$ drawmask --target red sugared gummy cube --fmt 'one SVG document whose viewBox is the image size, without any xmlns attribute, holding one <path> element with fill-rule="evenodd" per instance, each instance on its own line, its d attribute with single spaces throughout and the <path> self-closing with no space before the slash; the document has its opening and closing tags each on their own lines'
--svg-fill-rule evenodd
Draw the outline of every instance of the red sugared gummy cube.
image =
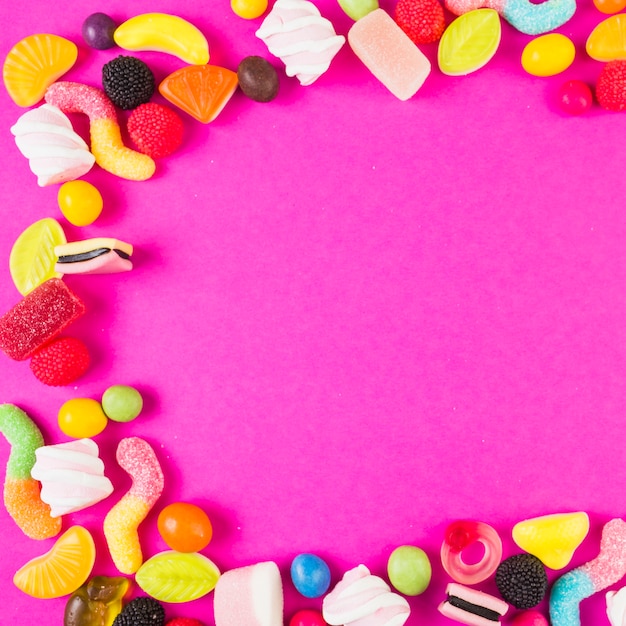
<svg viewBox="0 0 626 626">
<path fill-rule="evenodd" d="M 85 312 L 85 306 L 81 299 L 73 293 L 61 279 L 53 278 L 46 281 L 29 293 L 16 305 L 0 318 L 0 349 L 14 360 L 26 360 L 40 347 L 55 337 Z"/>
</svg>

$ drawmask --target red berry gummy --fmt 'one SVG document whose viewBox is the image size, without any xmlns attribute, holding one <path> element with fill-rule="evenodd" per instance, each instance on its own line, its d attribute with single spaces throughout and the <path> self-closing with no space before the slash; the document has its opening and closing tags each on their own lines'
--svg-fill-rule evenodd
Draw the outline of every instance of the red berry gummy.
<svg viewBox="0 0 626 626">
<path fill-rule="evenodd" d="M 9 311 L 0 318 L 0 349 L 14 360 L 24 360 L 30 357 L 36 350 L 55 337 L 85 312 L 84 304 L 61 279 L 53 278 L 44 282 L 26 296 Z"/>
<path fill-rule="evenodd" d="M 445 19 L 443 7 L 438 0 L 399 0 L 395 8 L 394 20 L 415 44 L 424 44 L 438 41 L 441 37 L 445 28 Z"/>
<path fill-rule="evenodd" d="M 147 103 L 141 105 L 134 110 L 128 120 L 128 133 L 139 151 L 155 159 L 167 156 L 174 152 L 182 144 L 184 129 L 183 122 L 176 112 L 166 106 L 155 103 Z"/>
<path fill-rule="evenodd" d="M 30 366 L 35 377 L 46 385 L 59 386 L 70 384 L 86 372 L 90 363 L 90 356 L 86 346 L 79 338 L 65 337 L 52 341 L 36 351 L 31 360 Z"/>
<path fill-rule="evenodd" d="M 599 104 L 604 108 L 608 110 L 617 112 L 626 109 L 626 60 L 614 60 L 606 63 L 600 73 L 596 86 L 596 98 Z"/>
</svg>

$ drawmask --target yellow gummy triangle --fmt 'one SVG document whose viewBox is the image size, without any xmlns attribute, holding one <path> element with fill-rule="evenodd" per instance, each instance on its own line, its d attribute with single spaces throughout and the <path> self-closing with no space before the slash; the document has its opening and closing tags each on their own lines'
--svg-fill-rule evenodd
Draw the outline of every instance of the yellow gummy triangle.
<svg viewBox="0 0 626 626">
<path fill-rule="evenodd" d="M 537 557 L 550 569 L 558 570 L 563 568 L 569 564 L 575 551 L 585 538 L 589 530 L 589 518 L 585 512 L 577 512 L 573 513 L 555 514 L 530 519 L 518 523 L 513 527 L 512 534 L 514 542 L 523 550 Z"/>
</svg>

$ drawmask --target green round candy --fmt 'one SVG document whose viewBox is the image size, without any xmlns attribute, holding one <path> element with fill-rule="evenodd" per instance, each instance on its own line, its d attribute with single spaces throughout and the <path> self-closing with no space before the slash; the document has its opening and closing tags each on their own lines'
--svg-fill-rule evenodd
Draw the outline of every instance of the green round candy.
<svg viewBox="0 0 626 626">
<path fill-rule="evenodd" d="M 389 557 L 387 568 L 389 580 L 395 589 L 402 594 L 409 596 L 415 596 L 424 592 L 430 584 L 432 573 L 431 563 L 426 553 L 421 549 L 414 546 L 407 545 L 396 548 Z"/>
<path fill-rule="evenodd" d="M 338 0 L 340 6 L 350 18 L 356 21 L 373 11 L 379 8 L 378 0 Z"/>
<path fill-rule="evenodd" d="M 108 388 L 104 393 L 102 397 L 102 408 L 109 419 L 119 422 L 129 422 L 136 418 L 140 413 L 143 407 L 143 399 L 140 393 L 134 387 L 123 385 L 115 385 Z"/>
</svg>

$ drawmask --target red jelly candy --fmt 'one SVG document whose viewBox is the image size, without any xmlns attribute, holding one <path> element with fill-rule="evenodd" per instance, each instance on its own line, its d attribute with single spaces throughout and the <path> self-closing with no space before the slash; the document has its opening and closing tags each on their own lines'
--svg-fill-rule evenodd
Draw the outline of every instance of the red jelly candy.
<svg viewBox="0 0 626 626">
<path fill-rule="evenodd" d="M 35 377 L 46 385 L 55 386 L 67 385 L 73 382 L 86 372 L 90 363 L 90 357 L 87 347 L 81 340 L 70 337 L 63 337 L 55 340 L 45 345 L 35 352 L 30 363 L 30 367 Z"/>
<path fill-rule="evenodd" d="M 593 101 L 593 95 L 590 87 L 582 81 L 578 80 L 570 80 L 563 84 L 560 88 L 558 96 L 560 108 L 566 113 L 573 115 L 579 115 L 586 112 L 591 108 Z"/>
<path fill-rule="evenodd" d="M 16 305 L 0 318 L 0 349 L 14 360 L 26 360 L 40 347 L 55 337 L 85 312 L 85 305 L 65 284 L 61 279 L 53 278 L 44 282 L 28 294 Z"/>
<path fill-rule="evenodd" d="M 155 159 L 167 156 L 174 152 L 181 144 L 183 139 L 184 127 L 182 120 L 173 110 L 163 105 L 155 103 L 146 103 L 139 106 L 131 113 L 127 124 L 129 135 L 139 151 Z"/>
<path fill-rule="evenodd" d="M 307 609 L 299 611 L 293 615 L 289 623 L 289 626 L 327 626 L 322 616 L 318 611 Z"/>
</svg>

